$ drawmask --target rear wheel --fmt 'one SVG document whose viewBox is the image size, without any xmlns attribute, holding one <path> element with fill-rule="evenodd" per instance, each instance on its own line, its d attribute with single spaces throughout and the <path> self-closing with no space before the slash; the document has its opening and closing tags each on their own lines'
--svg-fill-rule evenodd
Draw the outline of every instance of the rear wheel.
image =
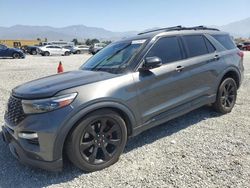
<svg viewBox="0 0 250 188">
<path fill-rule="evenodd" d="M 66 148 L 68 157 L 72 163 L 83 170 L 88 172 L 100 170 L 109 166 L 113 164 L 118 161 L 120 155 L 123 151 L 127 140 L 127 132 L 126 125 L 123 119 L 114 111 L 104 109 L 106 110 L 101 110 L 91 113 L 80 122 L 71 134 L 67 142 Z"/>
<path fill-rule="evenodd" d="M 45 53 L 44 51 L 44 56 L 49 56 L 50 54 L 50 53 L 46 51 Z"/>
<path fill-rule="evenodd" d="M 32 50 L 31 54 L 33 55 L 37 55 L 37 51 L 36 50 Z"/>
<path fill-rule="evenodd" d="M 76 54 L 80 54 L 81 53 L 79 49 L 78 51 L 77 49 Z"/>
<path fill-rule="evenodd" d="M 69 56 L 70 54 L 67 50 L 64 54 L 65 56 Z"/>
<path fill-rule="evenodd" d="M 13 53 L 12 57 L 15 59 L 19 59 L 20 58 L 20 54 L 18 53 Z"/>
<path fill-rule="evenodd" d="M 237 85 L 234 79 L 232 78 L 225 78 L 227 79 L 223 80 L 219 87 L 217 94 L 216 102 L 213 105 L 216 111 L 223 114 L 231 112 L 235 104 L 237 96 Z"/>
</svg>

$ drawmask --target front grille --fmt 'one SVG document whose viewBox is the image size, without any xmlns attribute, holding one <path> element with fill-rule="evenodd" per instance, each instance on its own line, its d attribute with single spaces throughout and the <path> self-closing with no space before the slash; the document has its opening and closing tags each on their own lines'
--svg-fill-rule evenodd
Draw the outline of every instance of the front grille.
<svg viewBox="0 0 250 188">
<path fill-rule="evenodd" d="M 23 110 L 22 105 L 21 99 L 18 99 L 12 96 L 11 95 L 8 101 L 7 108 L 5 114 L 5 118 L 8 122 L 9 123 L 13 126 L 15 126 L 20 123 L 20 122 L 24 120 L 25 116 L 25 114 Z"/>
</svg>

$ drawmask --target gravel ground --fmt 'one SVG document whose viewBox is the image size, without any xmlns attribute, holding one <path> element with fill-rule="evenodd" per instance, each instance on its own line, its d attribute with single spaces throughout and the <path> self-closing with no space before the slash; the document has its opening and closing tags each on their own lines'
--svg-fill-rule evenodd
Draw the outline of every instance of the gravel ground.
<svg viewBox="0 0 250 188">
<path fill-rule="evenodd" d="M 124 152 L 117 163 L 110 167 L 101 171 L 86 174 L 77 169 L 67 162 L 62 173 L 54 173 L 28 167 L 20 164 L 11 154 L 7 145 L 0 139 L 0 187 L 109 187 L 238 187 L 250 187 L 250 100 L 249 96 L 250 90 L 250 53 L 245 53 L 245 80 L 239 92 L 236 106 L 230 114 L 221 116 L 213 111 L 208 107 L 204 107 L 157 127 L 145 132 L 129 141 Z M 13 87 L 24 82 L 47 75 L 55 73 L 59 61 L 61 60 L 65 70 L 77 69 L 89 56 L 87 55 L 75 55 L 67 57 L 36 57 L 28 56 L 23 60 L 0 59 L 0 124 L 3 123 L 4 108 L 10 92 Z"/>
</svg>

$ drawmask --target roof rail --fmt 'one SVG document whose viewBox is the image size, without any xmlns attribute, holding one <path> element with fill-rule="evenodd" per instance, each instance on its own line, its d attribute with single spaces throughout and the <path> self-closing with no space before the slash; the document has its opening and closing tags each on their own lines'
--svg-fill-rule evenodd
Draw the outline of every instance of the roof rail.
<svg viewBox="0 0 250 188">
<path fill-rule="evenodd" d="M 140 35 L 153 32 L 160 31 L 173 31 L 177 30 L 175 31 L 186 30 L 210 30 L 219 31 L 219 29 L 215 28 L 211 28 L 207 27 L 200 25 L 202 26 L 187 27 L 183 27 L 180 25 L 178 26 L 163 28 L 161 28 L 147 31 L 138 33 L 138 35 Z"/>
<path fill-rule="evenodd" d="M 163 31 L 161 30 L 165 31 L 178 29 L 183 27 L 180 25 L 177 26 L 171 27 L 162 28 L 151 30 L 146 31 L 138 33 L 138 35 L 140 35 L 144 34 L 158 31 Z"/>
</svg>

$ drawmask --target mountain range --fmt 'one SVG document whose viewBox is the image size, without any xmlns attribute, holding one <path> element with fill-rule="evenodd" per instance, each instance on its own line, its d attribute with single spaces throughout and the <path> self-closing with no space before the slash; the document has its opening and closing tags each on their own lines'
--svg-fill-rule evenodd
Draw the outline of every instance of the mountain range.
<svg viewBox="0 0 250 188">
<path fill-rule="evenodd" d="M 49 40 L 72 40 L 74 37 L 81 41 L 87 38 L 97 38 L 103 40 L 115 40 L 121 38 L 127 37 L 138 33 L 138 31 L 116 32 L 110 31 L 102 28 L 94 27 L 90 27 L 83 25 L 75 25 L 64 27 L 59 28 L 48 26 L 36 26 L 18 25 L 8 27 L 0 27 L 0 39 L 35 39 L 39 38 L 43 39 L 46 38 Z M 250 37 L 250 16 L 249 18 L 235 22 L 220 26 L 212 26 L 224 31 L 229 32 L 232 36 L 237 37 Z"/>
</svg>

